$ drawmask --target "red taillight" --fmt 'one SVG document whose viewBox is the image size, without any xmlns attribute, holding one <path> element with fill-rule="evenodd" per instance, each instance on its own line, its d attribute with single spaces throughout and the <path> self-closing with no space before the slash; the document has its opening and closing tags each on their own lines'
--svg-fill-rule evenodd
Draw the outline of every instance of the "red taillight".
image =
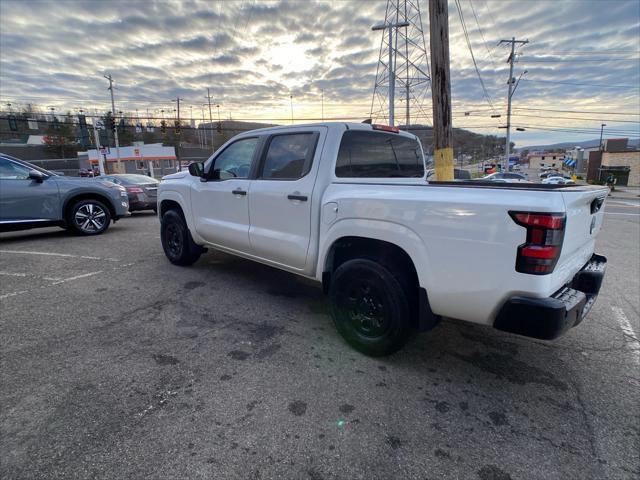
<svg viewBox="0 0 640 480">
<path fill-rule="evenodd" d="M 386 125 L 377 124 L 373 124 L 372 127 L 374 130 L 387 131 L 385 132 L 399 133 L 400 129 L 398 127 L 394 127 Z"/>
<path fill-rule="evenodd" d="M 565 218 L 564 214 L 545 214 L 523 213 L 512 213 L 514 220 L 519 224 L 525 226 L 531 226 L 533 227 L 538 226 L 550 229 L 559 229 L 563 228 Z"/>
<path fill-rule="evenodd" d="M 520 212 L 508 212 L 514 221 L 527 229 L 527 237 L 526 242 L 517 248 L 516 271 L 523 273 L 542 275 L 552 273 L 559 258 L 561 251 L 564 235 L 565 222 L 566 218 L 564 213 L 542 213 Z"/>
<path fill-rule="evenodd" d="M 142 193 L 144 192 L 142 188 L 134 186 L 127 186 L 125 187 L 128 193 Z"/>
</svg>

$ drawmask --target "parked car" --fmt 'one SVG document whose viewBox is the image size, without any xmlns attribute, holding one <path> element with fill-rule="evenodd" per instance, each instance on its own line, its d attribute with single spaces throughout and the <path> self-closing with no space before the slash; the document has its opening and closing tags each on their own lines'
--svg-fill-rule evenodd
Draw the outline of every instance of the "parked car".
<svg viewBox="0 0 640 480">
<path fill-rule="evenodd" d="M 127 214 L 128 208 L 127 192 L 124 188 L 112 182 L 96 179 L 60 176 L 24 161 L 0 153 L 0 231 L 19 230 L 39 227 L 58 226 L 72 230 L 83 235 L 96 235 L 104 232 L 110 224 Z"/>
<path fill-rule="evenodd" d="M 454 168 L 454 180 L 466 180 L 471 179 L 471 173 L 467 170 Z M 435 169 L 427 169 L 426 174 L 426 180 L 435 180 Z"/>
<path fill-rule="evenodd" d="M 193 264 L 208 247 L 270 265 L 320 282 L 329 296 L 332 316 L 337 329 L 352 346 L 368 355 L 387 355 L 401 348 L 414 331 L 433 328 L 441 316 L 456 318 L 531 337 L 552 340 L 581 322 L 593 304 L 605 272 L 606 258 L 594 254 L 595 240 L 603 221 L 603 206 L 608 189 L 596 186 L 571 187 L 527 183 L 427 182 L 421 145 L 417 137 L 392 127 L 341 122 L 269 128 L 245 132 L 229 140 L 204 163 L 191 163 L 190 170 L 165 176 L 158 190 L 161 242 L 168 261 L 181 266 Z"/>
<path fill-rule="evenodd" d="M 135 174 L 109 174 L 100 178 L 123 186 L 127 191 L 129 203 L 129 211 L 152 210 L 157 213 L 157 190 L 160 182 L 156 179 L 145 175 Z"/>
<path fill-rule="evenodd" d="M 84 168 L 80 168 L 78 173 L 80 177 L 96 177 L 100 175 L 99 169 L 98 168 L 90 169 Z"/>
<path fill-rule="evenodd" d="M 480 178 L 476 180 L 489 181 L 493 181 L 507 183 L 513 183 L 524 182 L 528 183 L 528 179 L 525 175 L 517 173 L 507 173 L 497 172 Z"/>
<path fill-rule="evenodd" d="M 553 170 L 549 170 L 542 172 L 539 174 L 539 178 L 544 179 L 542 178 L 547 178 L 551 176 L 562 176 L 562 174 L 557 171 Z"/>
<path fill-rule="evenodd" d="M 542 180 L 543 185 L 544 184 L 554 184 L 569 185 L 573 185 L 576 183 L 575 182 L 571 177 L 567 176 L 550 176 Z"/>
</svg>

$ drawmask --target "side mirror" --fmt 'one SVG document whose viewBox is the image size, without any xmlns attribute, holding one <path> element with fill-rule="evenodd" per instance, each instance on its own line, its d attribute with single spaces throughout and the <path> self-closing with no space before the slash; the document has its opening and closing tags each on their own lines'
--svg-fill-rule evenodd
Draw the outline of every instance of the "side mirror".
<svg viewBox="0 0 640 480">
<path fill-rule="evenodd" d="M 42 183 L 44 179 L 44 176 L 40 171 L 33 169 L 29 171 L 28 175 L 28 179 L 30 179 L 39 183 Z"/>
<path fill-rule="evenodd" d="M 188 170 L 191 176 L 202 177 L 204 176 L 204 166 L 203 162 L 195 162 L 188 165 Z"/>
</svg>

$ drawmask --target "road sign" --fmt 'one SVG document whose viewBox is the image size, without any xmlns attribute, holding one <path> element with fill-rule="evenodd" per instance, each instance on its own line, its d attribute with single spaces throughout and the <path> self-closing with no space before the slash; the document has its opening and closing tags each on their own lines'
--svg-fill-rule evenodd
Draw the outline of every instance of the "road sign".
<svg viewBox="0 0 640 480">
<path fill-rule="evenodd" d="M 110 153 L 109 147 L 100 147 L 100 154 L 104 155 L 108 155 L 106 154 Z"/>
</svg>

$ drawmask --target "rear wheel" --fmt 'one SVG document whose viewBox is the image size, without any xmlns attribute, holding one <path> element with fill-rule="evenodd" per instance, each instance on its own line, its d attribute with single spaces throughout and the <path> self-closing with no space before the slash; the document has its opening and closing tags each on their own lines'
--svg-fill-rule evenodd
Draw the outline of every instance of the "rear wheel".
<svg viewBox="0 0 640 480">
<path fill-rule="evenodd" d="M 399 281 L 388 269 L 372 260 L 364 259 L 353 259 L 342 264 L 336 269 L 331 282 L 329 294 L 333 319 L 339 332 L 351 346 L 365 354 L 373 356 L 384 356 L 395 352 L 404 346 L 408 340 L 413 329 L 413 323 L 408 299 Z"/>
<path fill-rule="evenodd" d="M 97 200 L 91 199 L 86 199 L 75 203 L 70 210 L 67 220 L 67 226 L 71 228 L 77 233 L 83 235 L 95 235 L 103 233 L 108 227 L 111 220 L 111 216 L 109 210 L 104 204 Z"/>
<path fill-rule="evenodd" d="M 190 265 L 196 262 L 199 258 L 202 252 L 202 248 L 193 241 L 187 226 L 182 216 L 175 210 L 169 210 L 163 214 L 161 222 L 161 241 L 166 256 L 173 264 L 184 266 Z"/>
</svg>

